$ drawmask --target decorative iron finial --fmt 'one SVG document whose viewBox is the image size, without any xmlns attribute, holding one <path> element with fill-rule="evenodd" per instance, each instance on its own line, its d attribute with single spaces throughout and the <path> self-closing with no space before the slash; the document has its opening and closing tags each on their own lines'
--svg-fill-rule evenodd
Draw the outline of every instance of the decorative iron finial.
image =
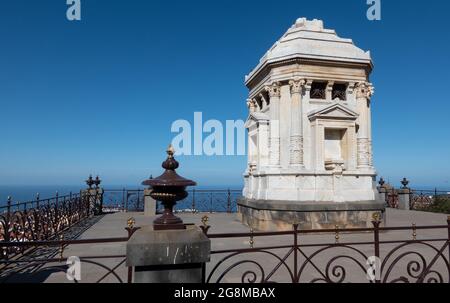
<svg viewBox="0 0 450 303">
<path fill-rule="evenodd" d="M 334 243 L 339 244 L 340 237 L 340 233 L 339 226 L 337 225 L 335 225 L 335 240 L 336 242 Z"/>
<path fill-rule="evenodd" d="M 203 225 L 204 226 L 206 227 L 207 226 L 209 221 L 209 217 L 205 215 L 205 216 L 202 217 L 201 221 Z"/>
<path fill-rule="evenodd" d="M 381 214 L 379 212 L 375 212 L 372 216 L 373 221 L 376 222 L 380 222 L 381 220 Z"/>
<path fill-rule="evenodd" d="M 99 184 L 100 185 L 102 181 L 100 179 L 98 175 L 97 175 L 95 180 L 94 181 L 94 186 L 95 184 L 96 188 L 99 188 Z"/>
<path fill-rule="evenodd" d="M 379 181 L 380 188 L 381 186 L 382 188 L 385 184 L 385 181 L 383 177 L 381 177 Z"/>
<path fill-rule="evenodd" d="M 89 178 L 85 181 L 89 188 L 90 190 L 94 184 L 95 180 L 94 182 L 92 175 L 89 175 Z"/>
<path fill-rule="evenodd" d="M 408 178 L 403 178 L 403 180 L 401 182 L 402 186 L 403 185 L 402 189 L 407 189 L 407 187 L 409 183 L 410 182 L 406 179 Z"/>
<path fill-rule="evenodd" d="M 133 229 L 136 222 L 134 218 L 132 217 L 127 220 L 127 225 L 129 229 Z"/>
</svg>

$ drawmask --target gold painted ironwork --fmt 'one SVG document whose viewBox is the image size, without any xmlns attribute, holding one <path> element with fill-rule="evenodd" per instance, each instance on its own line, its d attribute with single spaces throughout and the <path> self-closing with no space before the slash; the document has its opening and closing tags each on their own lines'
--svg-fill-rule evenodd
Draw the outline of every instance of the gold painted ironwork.
<svg viewBox="0 0 450 303">
<path fill-rule="evenodd" d="M 134 218 L 132 217 L 127 220 L 127 224 L 128 228 L 133 229 L 136 222 Z"/>
<path fill-rule="evenodd" d="M 209 217 L 206 215 L 202 217 L 201 221 L 204 227 L 205 225 L 205 227 L 208 226 L 209 221 Z"/>
<path fill-rule="evenodd" d="M 339 244 L 340 236 L 339 227 L 337 224 L 335 227 L 336 230 L 335 235 L 336 244 Z"/>
<path fill-rule="evenodd" d="M 61 242 L 61 244 L 59 248 L 59 253 L 60 261 L 62 261 L 64 253 L 64 246 Z M 64 240 L 64 236 L 62 234 L 59 236 L 59 240 L 62 241 Z"/>
<path fill-rule="evenodd" d="M 381 214 L 379 212 L 375 212 L 377 213 L 374 213 L 372 217 L 374 222 L 380 222 L 381 220 Z"/>
</svg>

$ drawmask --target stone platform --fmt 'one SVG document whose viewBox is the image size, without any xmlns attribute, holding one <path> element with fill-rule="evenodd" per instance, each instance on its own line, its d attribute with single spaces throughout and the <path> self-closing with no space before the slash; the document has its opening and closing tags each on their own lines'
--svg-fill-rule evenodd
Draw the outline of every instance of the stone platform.
<svg viewBox="0 0 450 303">
<path fill-rule="evenodd" d="M 292 224 L 299 224 L 299 229 L 334 229 L 337 225 L 341 228 L 361 228 L 372 227 L 373 214 L 381 214 L 383 222 L 385 219 L 385 202 L 369 201 L 337 203 L 329 202 L 306 202 L 278 201 L 254 200 L 242 198 L 238 202 L 238 218 L 241 222 L 255 230 L 264 231 L 286 231 L 292 229 Z"/>
</svg>

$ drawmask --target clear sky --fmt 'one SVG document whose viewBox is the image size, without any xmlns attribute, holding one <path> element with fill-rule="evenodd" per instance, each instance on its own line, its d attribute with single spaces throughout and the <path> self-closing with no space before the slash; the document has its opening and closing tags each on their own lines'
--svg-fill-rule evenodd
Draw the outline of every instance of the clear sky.
<svg viewBox="0 0 450 303">
<path fill-rule="evenodd" d="M 243 83 L 244 77 L 255 65 L 268 48 L 300 17 L 323 19 L 326 28 L 335 29 L 339 36 L 353 39 L 356 45 L 365 50 L 371 50 L 375 66 L 372 78 L 376 91 L 373 101 L 373 126 L 375 163 L 379 173 L 397 185 L 405 175 L 418 185 L 450 187 L 449 92 L 450 79 L 449 2 L 440 0 L 416 1 L 382 0 L 382 21 L 367 21 L 367 0 L 335 1 L 316 0 L 274 1 L 155 1 L 81 0 L 82 21 L 70 22 L 66 19 L 66 0 L 0 0 L 0 184 L 67 185 L 78 184 L 90 173 L 101 175 L 106 184 L 136 185 L 151 174 L 159 175 L 166 148 L 172 139 L 171 124 L 178 119 L 192 120 L 195 111 L 203 112 L 204 119 L 245 119 L 247 91 Z M 180 157 L 182 175 L 196 180 L 201 185 L 239 186 L 246 163 L 246 157 Z"/>
</svg>

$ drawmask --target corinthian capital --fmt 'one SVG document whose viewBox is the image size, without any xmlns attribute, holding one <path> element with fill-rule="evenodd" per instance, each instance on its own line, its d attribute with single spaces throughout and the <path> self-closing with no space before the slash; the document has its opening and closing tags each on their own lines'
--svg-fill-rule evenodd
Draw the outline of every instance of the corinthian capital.
<svg viewBox="0 0 450 303">
<path fill-rule="evenodd" d="M 249 109 L 250 112 L 255 112 L 256 110 L 257 103 L 256 102 L 254 99 L 248 99 L 247 101 L 247 105 Z"/>
<path fill-rule="evenodd" d="M 301 93 L 306 83 L 307 82 L 303 79 L 296 78 L 294 79 L 289 81 L 289 84 L 291 88 L 291 94 L 297 94 Z"/>
<path fill-rule="evenodd" d="M 270 85 L 266 86 L 265 89 L 269 94 L 270 98 L 276 97 L 280 97 L 281 95 L 280 87 L 280 83 L 276 82 L 275 82 Z"/>
<path fill-rule="evenodd" d="M 374 93 L 374 88 L 371 83 L 365 82 L 358 82 L 355 87 L 356 97 L 358 98 L 362 98 L 371 99 Z"/>
</svg>

